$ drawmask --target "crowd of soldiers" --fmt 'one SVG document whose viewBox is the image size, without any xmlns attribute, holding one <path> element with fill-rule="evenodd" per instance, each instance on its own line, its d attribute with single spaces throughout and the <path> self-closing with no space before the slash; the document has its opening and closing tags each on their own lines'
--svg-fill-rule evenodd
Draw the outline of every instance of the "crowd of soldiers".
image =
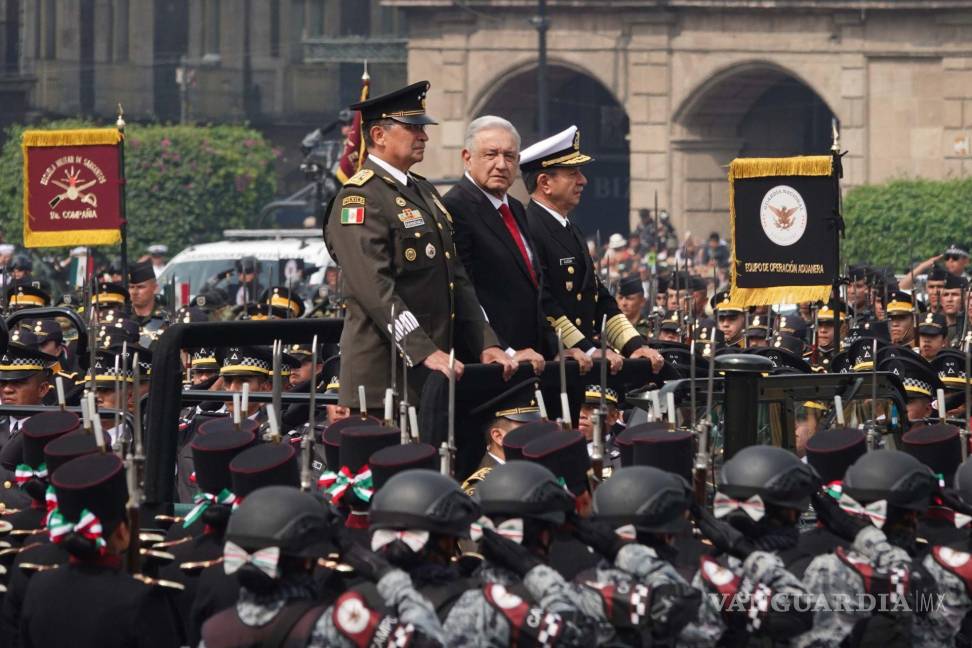
<svg viewBox="0 0 972 648">
<path fill-rule="evenodd" d="M 148 521 L 138 514 L 143 429 L 153 424 L 144 402 L 152 383 L 152 351 L 169 324 L 215 321 L 228 303 L 249 320 L 297 319 L 319 315 L 295 286 L 257 287 L 253 259 L 240 260 L 240 282 L 226 300 L 202 298 L 172 314 L 158 304 L 156 269 L 149 259 L 82 295 L 79 320 L 30 311 L 50 306 L 50 296 L 27 277 L 13 277 L 6 289 L 10 340 L 0 360 L 0 398 L 9 411 L 0 428 L 1 646 L 635 646 L 840 645 L 935 646 L 972 644 L 972 462 L 968 456 L 969 252 L 959 243 L 902 276 L 863 265 L 850 266 L 830 302 L 754 308 L 737 305 L 724 285 L 728 257 L 717 235 L 701 251 L 675 241 L 663 219 L 646 218 L 632 240 L 609 238 L 607 253 L 592 255 L 587 238 L 569 218 L 586 185 L 579 130 L 573 126 L 522 150 L 513 124 L 492 115 L 471 122 L 462 154 L 466 175 L 445 197 L 411 169 L 424 155 L 426 82 L 358 104 L 369 157 L 333 200 L 324 228 L 329 249 L 341 268 L 337 314 L 344 318 L 340 344 L 289 343 L 182 349 L 184 388 L 209 397 L 188 403 L 179 416 L 174 508 Z M 749 353 L 770 359 L 770 375 L 887 372 L 897 377 L 903 411 L 888 403 L 798 403 L 792 449 L 756 444 L 728 453 L 685 420 L 719 422 L 720 407 L 701 403 L 682 421 L 606 384 L 630 358 L 648 362 L 654 383 L 711 375 L 720 357 Z M 548 362 L 567 363 L 585 378 L 582 402 L 543 405 L 535 378 L 510 383 L 454 422 L 482 459 L 473 470 L 457 471 L 451 452 L 418 435 L 413 418 L 393 416 L 395 399 L 421 404 L 423 383 L 436 371 L 460 379 L 466 363 L 483 363 L 508 379 L 524 365 L 539 376 Z M 532 200 L 525 206 L 507 193 L 520 173 Z M 310 394 L 307 403 L 279 405 L 279 394 Z"/>
</svg>

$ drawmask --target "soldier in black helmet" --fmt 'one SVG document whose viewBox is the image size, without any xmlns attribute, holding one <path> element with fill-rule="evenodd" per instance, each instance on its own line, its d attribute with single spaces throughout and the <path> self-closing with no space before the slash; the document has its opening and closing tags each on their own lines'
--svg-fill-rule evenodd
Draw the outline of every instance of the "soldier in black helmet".
<svg viewBox="0 0 972 648">
<path fill-rule="evenodd" d="M 795 641 L 796 646 L 836 645 L 848 637 L 856 645 L 873 645 L 877 642 L 894 645 L 939 646 L 951 644 L 962 617 L 971 608 L 969 601 L 946 591 L 948 580 L 917 537 L 918 518 L 928 509 L 931 497 L 938 489 L 937 479 L 928 467 L 907 453 L 890 450 L 876 450 L 864 454 L 846 471 L 839 500 L 823 494 L 813 495 L 813 505 L 819 519 L 838 536 L 851 543 L 850 547 L 816 558 L 807 568 L 804 580 L 811 593 L 832 599 L 857 600 L 863 594 L 884 595 L 883 609 L 850 605 L 837 610 L 832 607 L 815 610 L 813 629 Z M 945 598 L 933 597 L 934 604 L 920 603 L 934 592 L 946 593 Z"/>
<path fill-rule="evenodd" d="M 687 515 L 692 493 L 687 481 L 674 474 L 649 466 L 630 466 L 617 471 L 595 491 L 593 521 L 574 520 L 578 535 L 585 539 L 607 560 L 594 569 L 579 575 L 574 581 L 597 596 L 581 599 L 587 604 L 593 603 L 591 613 L 600 619 L 599 646 L 607 640 L 629 646 L 665 645 L 675 643 L 677 636 L 688 644 L 713 643 L 718 637 L 718 628 L 698 626 L 695 622 L 702 594 L 686 582 L 674 567 L 675 553 L 674 540 L 690 526 Z"/>
<path fill-rule="evenodd" d="M 124 573 L 121 568 L 129 543 L 139 541 L 132 537 L 126 514 L 126 504 L 129 497 L 122 460 L 112 453 L 96 453 L 74 459 L 60 466 L 51 477 L 57 505 L 50 514 L 47 525 L 51 541 L 64 547 L 72 555 L 69 564 L 33 575 L 28 587 L 20 623 L 21 643 L 26 648 L 51 648 L 95 645 L 107 647 L 156 646 L 168 648 L 178 644 L 176 625 L 167 600 L 159 587 Z"/>
<path fill-rule="evenodd" d="M 758 639 L 768 643 L 786 641 L 811 627 L 812 619 L 808 611 L 792 603 L 807 594 L 799 578 L 787 568 L 787 558 L 798 556 L 800 536 L 797 523 L 817 485 L 817 478 L 812 468 L 786 450 L 770 446 L 750 446 L 739 451 L 723 465 L 719 475 L 712 513 L 693 504 L 693 514 L 702 533 L 711 540 L 721 557 L 704 556 L 692 585 L 709 594 L 737 597 L 747 603 L 721 612 L 709 604 L 700 609 L 700 624 L 715 625 L 723 629 L 722 641 L 728 645 Z M 764 594 L 769 600 L 786 600 L 790 605 L 763 607 L 758 602 Z"/>
<path fill-rule="evenodd" d="M 496 467 L 478 486 L 474 498 L 481 508 L 483 516 L 474 528 L 472 538 L 481 541 L 481 551 L 486 561 L 478 574 L 479 585 L 468 590 L 455 602 L 444 623 L 448 646 L 502 647 L 512 645 L 595 645 L 596 622 L 578 608 L 577 589 L 546 563 L 555 528 L 564 524 L 574 505 L 573 500 L 550 470 L 532 462 L 512 461 Z"/>
</svg>

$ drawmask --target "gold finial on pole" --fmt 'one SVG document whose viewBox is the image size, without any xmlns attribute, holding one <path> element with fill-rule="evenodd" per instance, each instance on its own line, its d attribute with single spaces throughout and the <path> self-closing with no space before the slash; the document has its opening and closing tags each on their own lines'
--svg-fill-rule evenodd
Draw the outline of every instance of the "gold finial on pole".
<svg viewBox="0 0 972 648">
<path fill-rule="evenodd" d="M 840 149 L 840 135 L 839 131 L 838 124 L 836 117 L 832 117 L 832 145 L 831 150 L 835 153 L 839 153 Z"/>
</svg>

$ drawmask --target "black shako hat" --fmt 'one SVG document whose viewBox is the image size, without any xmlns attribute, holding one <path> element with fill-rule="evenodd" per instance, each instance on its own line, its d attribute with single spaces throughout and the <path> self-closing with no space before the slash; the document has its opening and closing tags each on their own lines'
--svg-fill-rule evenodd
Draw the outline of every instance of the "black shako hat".
<svg viewBox="0 0 972 648">
<path fill-rule="evenodd" d="M 285 486 L 300 487 L 300 471 L 296 451 L 290 443 L 261 443 L 244 450 L 235 455 L 228 465 L 232 487 L 231 491 L 239 498 L 244 498 L 257 489 L 269 486 Z"/>
</svg>

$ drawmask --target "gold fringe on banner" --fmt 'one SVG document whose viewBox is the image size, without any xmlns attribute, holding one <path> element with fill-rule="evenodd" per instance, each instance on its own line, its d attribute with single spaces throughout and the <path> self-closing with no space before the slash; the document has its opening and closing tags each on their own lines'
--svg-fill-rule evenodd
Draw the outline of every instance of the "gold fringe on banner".
<svg viewBox="0 0 972 648">
<path fill-rule="evenodd" d="M 22 140 L 23 162 L 23 196 L 24 228 L 23 232 L 24 246 L 28 248 L 41 247 L 50 247 L 112 245 L 120 243 L 121 234 L 119 229 L 106 229 L 51 231 L 34 232 L 30 227 L 29 197 L 30 198 L 28 153 L 27 149 L 33 147 L 117 145 L 123 141 L 123 135 L 119 130 L 112 128 L 104 129 L 46 130 L 30 130 L 23 133 Z"/>
<path fill-rule="evenodd" d="M 832 174 L 832 156 L 798 156 L 787 158 L 738 158 L 733 160 L 730 165 L 729 178 L 731 183 L 734 179 L 753 178 L 775 176 L 827 176 Z"/>
<path fill-rule="evenodd" d="M 113 128 L 101 129 L 54 130 L 50 131 L 40 130 L 29 130 L 24 132 L 22 136 L 22 146 L 26 151 L 27 147 L 67 146 L 90 145 L 114 145 L 122 142 L 123 136 L 121 132 Z"/>
<path fill-rule="evenodd" d="M 743 307 L 782 304 L 791 304 L 810 301 L 829 301 L 833 286 L 779 286 L 763 288 L 742 288 L 737 285 L 737 264 L 735 234 L 735 221 L 736 217 L 734 180 L 739 179 L 779 176 L 827 176 L 833 173 L 832 165 L 833 161 L 832 156 L 799 156 L 787 158 L 737 158 L 732 161 L 729 168 L 730 231 L 732 234 L 730 294 L 733 302 Z"/>
</svg>

